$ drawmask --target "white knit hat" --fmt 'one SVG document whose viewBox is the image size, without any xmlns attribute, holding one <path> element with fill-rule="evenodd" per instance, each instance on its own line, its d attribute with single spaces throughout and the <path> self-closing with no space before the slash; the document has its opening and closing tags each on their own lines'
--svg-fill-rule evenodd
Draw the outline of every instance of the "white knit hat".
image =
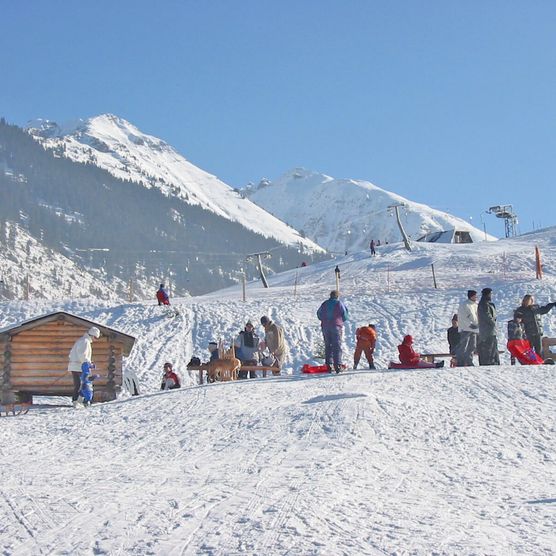
<svg viewBox="0 0 556 556">
<path fill-rule="evenodd" d="M 99 338 L 101 334 L 99 329 L 98 328 L 93 326 L 88 331 L 88 335 L 97 338 Z"/>
</svg>

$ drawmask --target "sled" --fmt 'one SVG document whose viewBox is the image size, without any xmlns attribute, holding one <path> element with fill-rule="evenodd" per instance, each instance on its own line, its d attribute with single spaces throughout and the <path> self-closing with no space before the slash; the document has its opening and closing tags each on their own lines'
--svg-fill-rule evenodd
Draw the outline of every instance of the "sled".
<svg viewBox="0 0 556 556">
<path fill-rule="evenodd" d="M 439 362 L 436 367 L 426 367 L 417 365 L 413 365 L 405 364 L 393 361 L 389 361 L 388 369 L 396 369 L 417 370 L 430 369 L 439 368 L 443 368 L 443 362 Z"/>
<path fill-rule="evenodd" d="M 511 340 L 507 342 L 507 347 L 511 355 L 517 359 L 522 365 L 539 365 L 544 363 L 543 359 L 533 350 L 528 340 Z"/>
<path fill-rule="evenodd" d="M 310 374 L 327 373 L 329 372 L 329 368 L 325 365 L 314 365 L 304 364 L 301 372 L 304 374 Z"/>
<path fill-rule="evenodd" d="M 17 416 L 27 414 L 31 405 L 33 405 L 29 402 L 13 402 L 15 403 L 0 404 L 0 417 Z"/>
</svg>

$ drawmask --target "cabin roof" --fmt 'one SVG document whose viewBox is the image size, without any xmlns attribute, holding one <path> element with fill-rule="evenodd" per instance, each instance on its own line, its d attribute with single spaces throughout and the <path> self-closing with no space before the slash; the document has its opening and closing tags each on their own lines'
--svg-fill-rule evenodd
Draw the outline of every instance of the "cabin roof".
<svg viewBox="0 0 556 556">
<path fill-rule="evenodd" d="M 111 336 L 123 343 L 123 355 L 128 356 L 135 342 L 135 337 L 124 333 L 120 331 L 81 317 L 62 311 L 58 311 L 30 319 L 12 327 L 8 327 L 0 330 L 0 335 L 7 334 L 12 336 L 24 331 L 31 329 L 46 323 L 60 320 L 69 322 L 81 326 L 90 327 L 95 326 L 100 330 L 102 335 L 110 337 Z"/>
</svg>

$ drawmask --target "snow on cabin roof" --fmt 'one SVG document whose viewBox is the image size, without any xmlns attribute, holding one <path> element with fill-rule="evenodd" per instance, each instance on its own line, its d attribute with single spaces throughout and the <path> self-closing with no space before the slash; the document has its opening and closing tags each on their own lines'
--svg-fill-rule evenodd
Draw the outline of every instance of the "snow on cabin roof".
<svg viewBox="0 0 556 556">
<path fill-rule="evenodd" d="M 59 311 L 39 316 L 22 322 L 15 326 L 11 326 L 0 330 L 0 335 L 8 333 L 13 335 L 48 322 L 59 320 L 64 320 L 77 325 L 81 325 L 87 328 L 95 326 L 100 330 L 103 335 L 107 336 L 114 335 L 123 345 L 123 355 L 128 356 L 135 342 L 135 337 L 132 336 L 110 327 L 64 311 Z"/>
</svg>

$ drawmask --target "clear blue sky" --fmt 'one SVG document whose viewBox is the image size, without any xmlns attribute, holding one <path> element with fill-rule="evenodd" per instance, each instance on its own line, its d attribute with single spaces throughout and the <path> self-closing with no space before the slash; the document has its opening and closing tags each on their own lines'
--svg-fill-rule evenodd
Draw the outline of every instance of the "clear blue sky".
<svg viewBox="0 0 556 556">
<path fill-rule="evenodd" d="M 0 115 L 19 126 L 36 117 L 61 121 L 113 112 L 174 146 L 191 161 L 237 188 L 266 176 L 273 179 L 297 165 L 338 177 L 366 179 L 386 189 L 465 218 L 481 227 L 480 215 L 491 205 L 511 203 L 519 216 L 521 232 L 556 224 L 556 195 L 554 191 L 556 157 L 556 1 L 457 0 L 194 0 L 2 1 Z M 503 235 L 502 222 L 484 214 L 488 232 Z"/>
</svg>

